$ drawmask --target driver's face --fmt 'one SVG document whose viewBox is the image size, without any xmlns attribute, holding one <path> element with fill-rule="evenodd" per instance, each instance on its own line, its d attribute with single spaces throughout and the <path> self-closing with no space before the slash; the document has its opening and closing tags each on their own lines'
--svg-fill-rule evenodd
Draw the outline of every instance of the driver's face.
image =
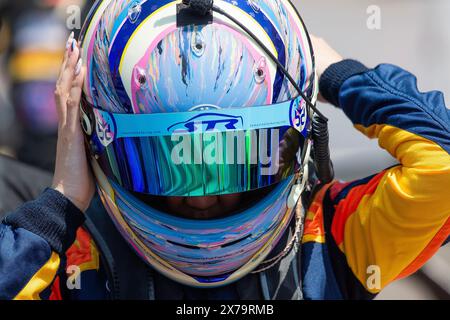
<svg viewBox="0 0 450 320">
<path fill-rule="evenodd" d="M 175 212 L 179 215 L 186 218 L 197 219 L 202 219 L 217 218 L 228 214 L 238 209 L 242 194 L 236 193 L 238 194 L 233 194 L 214 196 L 188 197 L 167 197 L 166 200 L 170 211 Z"/>
</svg>

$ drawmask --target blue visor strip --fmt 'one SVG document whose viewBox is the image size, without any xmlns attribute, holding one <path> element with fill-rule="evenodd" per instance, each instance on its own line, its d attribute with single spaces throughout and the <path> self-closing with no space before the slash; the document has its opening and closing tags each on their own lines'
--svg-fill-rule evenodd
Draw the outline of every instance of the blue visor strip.
<svg viewBox="0 0 450 320">
<path fill-rule="evenodd" d="M 94 111 L 97 123 L 96 127 L 101 129 L 103 135 L 108 134 L 113 139 L 133 137 L 167 136 L 173 134 L 180 134 L 201 133 L 210 131 L 223 132 L 230 131 L 263 129 L 287 126 L 293 127 L 306 137 L 308 120 L 307 109 L 301 98 L 291 100 L 276 104 L 252 107 L 197 111 L 147 114 L 127 114 L 111 113 L 98 109 Z"/>
</svg>

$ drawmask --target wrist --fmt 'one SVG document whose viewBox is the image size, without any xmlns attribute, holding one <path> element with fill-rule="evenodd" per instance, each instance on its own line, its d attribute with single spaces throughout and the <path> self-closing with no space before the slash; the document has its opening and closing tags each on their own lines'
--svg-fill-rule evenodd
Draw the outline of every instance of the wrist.
<svg viewBox="0 0 450 320">
<path fill-rule="evenodd" d="M 319 80 L 319 91 L 321 95 L 324 99 L 339 108 L 339 92 L 342 85 L 345 81 L 355 75 L 363 73 L 368 71 L 369 69 L 364 65 L 358 61 L 349 59 L 346 59 L 330 65 L 329 65 L 320 77 Z"/>
<path fill-rule="evenodd" d="M 25 203 L 15 211 L 8 215 L 4 219 L 4 223 L 16 228 L 22 228 L 44 239 L 49 244 L 53 251 L 62 254 L 70 247 L 75 239 L 76 231 L 85 222 L 85 217 L 75 205 L 65 196 L 55 189 L 47 188 L 37 199 Z"/>
<path fill-rule="evenodd" d="M 70 188 L 65 187 L 63 183 L 56 183 L 54 181 L 51 188 L 57 191 L 61 194 L 66 198 L 83 213 L 88 209 L 89 205 L 90 204 L 86 202 L 88 201 L 84 201 L 75 196 L 74 197 L 70 191 Z"/>
</svg>

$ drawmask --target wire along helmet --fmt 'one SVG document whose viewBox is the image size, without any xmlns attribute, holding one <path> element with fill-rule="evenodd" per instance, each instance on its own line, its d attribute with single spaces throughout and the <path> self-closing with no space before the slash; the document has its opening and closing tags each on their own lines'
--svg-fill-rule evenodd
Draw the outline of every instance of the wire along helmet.
<svg viewBox="0 0 450 320">
<path fill-rule="evenodd" d="M 311 44 L 302 20 L 291 3 L 286 0 L 197 0 L 193 3 L 167 0 L 139 1 L 110 0 L 95 2 L 82 31 L 83 59 L 88 67 L 82 99 L 82 122 L 100 195 L 104 205 L 119 231 L 137 253 L 159 272 L 182 284 L 199 287 L 213 287 L 228 284 L 246 275 L 260 265 L 277 243 L 294 216 L 293 211 L 307 177 L 304 173 L 309 155 L 311 116 L 318 93 Z M 204 220 L 189 219 L 172 214 L 148 198 L 182 196 L 189 197 L 249 193 L 256 190 L 265 191 L 253 204 L 224 217 Z"/>
</svg>

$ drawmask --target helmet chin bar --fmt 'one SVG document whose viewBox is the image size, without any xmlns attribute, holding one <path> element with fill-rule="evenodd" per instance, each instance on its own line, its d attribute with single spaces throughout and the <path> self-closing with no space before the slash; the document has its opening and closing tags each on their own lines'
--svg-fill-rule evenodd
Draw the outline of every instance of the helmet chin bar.
<svg viewBox="0 0 450 320">
<path fill-rule="evenodd" d="M 280 236 L 284 230 L 283 226 L 289 224 L 294 208 L 288 208 L 284 215 L 284 223 L 280 223 L 276 230 L 273 232 L 268 240 L 250 260 L 233 272 L 225 279 L 219 282 L 202 282 L 189 275 L 182 272 L 160 257 L 150 250 L 133 231 L 124 219 L 116 203 L 116 195 L 107 178 L 104 174 L 94 158 L 91 158 L 92 169 L 99 187 L 99 194 L 103 203 L 112 219 L 115 225 L 119 224 L 121 228 L 126 229 L 122 234 L 126 240 L 144 251 L 135 250 L 140 257 L 146 262 L 153 266 L 157 271 L 169 278 L 184 285 L 202 288 L 213 288 L 227 285 L 240 279 L 254 270 L 260 265 L 264 264 L 264 260 L 274 248 L 274 239 Z"/>
</svg>

